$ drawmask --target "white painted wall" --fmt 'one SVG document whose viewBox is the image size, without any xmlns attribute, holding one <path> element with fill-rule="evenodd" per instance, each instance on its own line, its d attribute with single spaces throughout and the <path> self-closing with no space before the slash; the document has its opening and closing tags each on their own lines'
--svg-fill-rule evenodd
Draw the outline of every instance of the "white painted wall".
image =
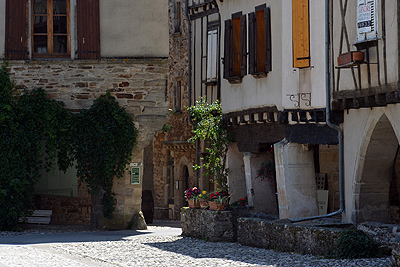
<svg viewBox="0 0 400 267">
<path fill-rule="evenodd" d="M 380 1 L 377 1 L 378 15 L 378 38 L 380 70 L 381 83 L 384 83 L 384 68 L 383 45 L 383 37 L 385 37 L 386 38 L 388 83 L 397 83 L 398 78 L 398 55 L 398 43 L 397 38 L 398 34 L 397 15 L 397 6 L 396 1 L 385 1 L 386 9 L 385 15 L 386 35 L 383 36 L 382 26 L 382 11 Z M 348 3 L 345 19 L 351 51 L 356 51 L 357 49 L 353 44 L 357 41 L 356 30 L 357 1 L 352 1 Z M 337 67 L 337 58 L 340 53 L 340 39 L 342 22 L 341 17 L 339 1 L 334 1 L 333 10 L 334 14 L 333 29 L 333 40 L 332 47 L 334 55 L 335 65 Z M 351 69 L 343 69 L 339 70 L 335 69 L 335 78 L 340 71 L 340 79 L 339 90 L 352 90 L 355 88 Z M 378 78 L 378 59 L 375 46 L 369 49 L 370 53 L 370 63 L 371 79 L 371 86 L 374 87 L 379 85 Z M 368 71 L 367 64 L 361 64 L 361 70 L 362 88 L 368 87 Z M 348 52 L 346 39 L 344 37 L 342 53 Z M 358 71 L 356 67 L 354 70 L 358 81 Z"/>
<path fill-rule="evenodd" d="M 153 0 L 149 1 L 143 0 L 116 0 L 112 1 L 106 0 L 100 0 L 100 5 L 101 57 L 168 57 L 169 46 L 168 42 L 169 38 L 168 19 L 168 3 L 164 0 Z"/>
<path fill-rule="evenodd" d="M 307 93 L 311 93 L 311 106 L 306 106 L 304 101 L 301 102 L 300 108 L 304 109 L 319 108 L 325 107 L 325 60 L 324 56 L 325 52 L 324 29 L 324 11 L 324 1 L 316 0 L 310 0 L 310 36 L 311 68 L 297 69 L 293 68 L 292 49 L 292 0 L 273 1 L 271 0 L 251 0 L 247 1 L 235 0 L 218 2 L 220 9 L 222 27 L 225 20 L 230 19 L 232 14 L 241 11 L 245 14 L 253 12 L 255 7 L 264 3 L 271 8 L 272 63 L 272 71 L 268 73 L 267 77 L 257 79 L 250 75 L 245 75 L 241 84 L 231 84 L 225 79 L 221 79 L 222 107 L 224 112 L 228 112 L 264 106 L 276 106 L 280 109 L 294 109 L 294 102 L 290 101 L 288 94 Z M 223 56 L 223 45 L 225 37 L 223 33 L 221 40 L 221 53 Z"/>
</svg>

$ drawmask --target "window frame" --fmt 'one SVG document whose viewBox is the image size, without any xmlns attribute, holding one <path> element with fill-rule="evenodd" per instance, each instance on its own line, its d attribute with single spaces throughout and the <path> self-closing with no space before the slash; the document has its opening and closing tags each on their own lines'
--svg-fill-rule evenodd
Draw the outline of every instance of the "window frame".
<svg viewBox="0 0 400 267">
<path fill-rule="evenodd" d="M 225 28 L 224 51 L 224 74 L 223 78 L 227 79 L 231 83 L 240 83 L 242 79 L 247 73 L 247 16 L 242 14 L 242 12 L 238 12 L 231 15 L 231 19 L 225 21 Z"/>
<path fill-rule="evenodd" d="M 306 68 L 311 66 L 310 40 L 310 25 L 309 0 L 292 0 L 292 36 L 293 64 L 293 68 Z"/>
<path fill-rule="evenodd" d="M 206 79 L 205 84 L 209 86 L 212 86 L 217 84 L 218 78 L 218 61 L 219 33 L 219 22 L 217 21 L 212 21 L 208 23 L 207 32 L 207 66 Z"/>
<path fill-rule="evenodd" d="M 62 14 L 53 15 L 53 6 L 54 0 L 47 0 L 47 31 L 45 34 L 41 33 L 34 33 L 34 18 L 42 15 L 34 14 L 34 1 L 31 2 L 31 40 L 32 58 L 69 58 L 71 55 L 71 51 L 70 16 L 70 1 L 66 0 L 67 10 L 66 15 Z M 63 34 L 55 33 L 53 32 L 54 28 L 53 20 L 55 16 L 66 17 L 67 29 L 67 34 L 61 33 Z M 67 53 L 54 53 L 54 38 L 57 36 L 67 36 Z M 35 36 L 47 36 L 47 53 L 37 53 L 34 48 L 35 46 Z"/>
<path fill-rule="evenodd" d="M 259 78 L 266 77 L 267 73 L 272 70 L 272 60 L 271 45 L 272 41 L 271 34 L 271 15 L 270 8 L 264 4 L 256 7 L 254 12 L 248 14 L 249 20 L 249 37 L 248 35 L 249 43 L 249 74 L 252 74 L 254 77 Z"/>
</svg>

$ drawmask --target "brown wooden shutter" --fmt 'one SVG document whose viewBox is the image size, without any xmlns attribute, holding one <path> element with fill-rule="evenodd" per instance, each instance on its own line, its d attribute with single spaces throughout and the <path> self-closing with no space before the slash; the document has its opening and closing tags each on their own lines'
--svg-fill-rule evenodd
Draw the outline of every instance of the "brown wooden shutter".
<svg viewBox="0 0 400 267">
<path fill-rule="evenodd" d="M 310 55 L 309 32 L 309 0 L 292 0 L 292 17 L 293 39 L 293 66 L 297 68 L 310 67 Z"/>
<path fill-rule="evenodd" d="M 271 25 L 270 12 L 270 8 L 265 8 L 264 10 L 265 36 L 265 61 L 265 72 L 268 72 L 272 70 L 271 57 Z"/>
<path fill-rule="evenodd" d="M 240 18 L 240 28 L 241 52 L 241 63 L 240 67 L 241 71 L 241 76 L 245 76 L 247 73 L 247 22 L 246 15 L 242 15 Z"/>
<path fill-rule="evenodd" d="M 256 32 L 255 28 L 256 26 L 256 22 L 255 24 L 256 17 L 254 12 L 248 14 L 249 20 L 249 32 L 248 36 L 249 40 L 249 73 L 251 74 L 255 74 L 256 72 Z"/>
<path fill-rule="evenodd" d="M 28 59 L 28 48 L 27 43 L 28 31 L 27 8 L 28 0 L 6 0 L 6 30 L 5 51 L 5 55 L 7 59 Z"/>
<path fill-rule="evenodd" d="M 233 51 L 232 50 L 232 20 L 226 20 L 225 23 L 225 28 L 224 47 L 224 69 L 223 78 L 227 78 L 231 77 L 233 60 L 232 55 Z"/>
<path fill-rule="evenodd" d="M 100 30 L 99 7 L 99 0 L 77 0 L 77 26 L 78 48 L 77 54 L 79 59 L 100 59 Z"/>
</svg>

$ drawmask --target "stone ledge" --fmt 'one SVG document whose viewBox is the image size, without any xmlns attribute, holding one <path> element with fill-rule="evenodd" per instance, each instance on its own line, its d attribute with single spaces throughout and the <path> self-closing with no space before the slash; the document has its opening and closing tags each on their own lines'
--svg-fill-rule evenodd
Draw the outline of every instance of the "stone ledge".
<svg viewBox="0 0 400 267">
<path fill-rule="evenodd" d="M 182 235 L 184 236 L 207 240 L 216 242 L 220 241 L 231 242 L 235 242 L 237 238 L 237 218 L 239 217 L 250 216 L 250 211 L 246 209 L 238 209 L 223 211 L 214 211 L 197 209 L 183 208 L 181 210 L 181 217 Z"/>
<path fill-rule="evenodd" d="M 255 218 L 238 218 L 238 234 L 237 239 L 240 244 L 250 246 L 289 252 L 294 252 L 303 254 L 326 255 L 330 253 L 333 249 L 340 232 L 347 229 L 345 228 L 321 227 L 280 223 L 268 220 Z"/>
</svg>

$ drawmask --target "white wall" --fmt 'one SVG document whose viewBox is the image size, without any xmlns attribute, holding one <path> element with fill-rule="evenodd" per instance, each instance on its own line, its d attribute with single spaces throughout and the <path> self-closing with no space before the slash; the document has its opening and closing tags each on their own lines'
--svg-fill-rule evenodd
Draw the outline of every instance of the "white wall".
<svg viewBox="0 0 400 267">
<path fill-rule="evenodd" d="M 248 1 L 232 0 L 218 3 L 220 7 L 222 27 L 224 26 L 224 21 L 231 18 L 231 14 L 241 11 L 245 14 L 256 11 L 254 9 L 257 5 L 265 4 L 271 8 L 272 64 L 272 71 L 268 73 L 267 77 L 257 79 L 250 75 L 245 75 L 241 84 L 231 84 L 225 79 L 221 79 L 222 107 L 224 112 L 228 112 L 263 106 L 272 106 L 276 105 L 280 110 L 285 109 L 295 109 L 294 102 L 290 101 L 288 94 L 311 93 L 311 106 L 306 106 L 304 101 L 301 101 L 300 108 L 305 109 L 318 108 L 325 107 L 325 70 L 324 11 L 324 1 L 316 0 L 310 0 L 310 39 L 311 67 L 303 69 L 293 68 L 292 47 L 292 0 L 275 1 L 269 0 L 254 0 Z M 222 43 L 221 54 L 223 54 L 224 33 L 221 42 Z"/>
<path fill-rule="evenodd" d="M 168 57 L 169 46 L 168 43 L 169 34 L 168 23 L 168 3 L 164 0 L 153 0 L 149 1 L 143 0 L 115 0 L 111 1 L 107 0 L 100 0 L 100 5 L 101 57 Z"/>
</svg>

